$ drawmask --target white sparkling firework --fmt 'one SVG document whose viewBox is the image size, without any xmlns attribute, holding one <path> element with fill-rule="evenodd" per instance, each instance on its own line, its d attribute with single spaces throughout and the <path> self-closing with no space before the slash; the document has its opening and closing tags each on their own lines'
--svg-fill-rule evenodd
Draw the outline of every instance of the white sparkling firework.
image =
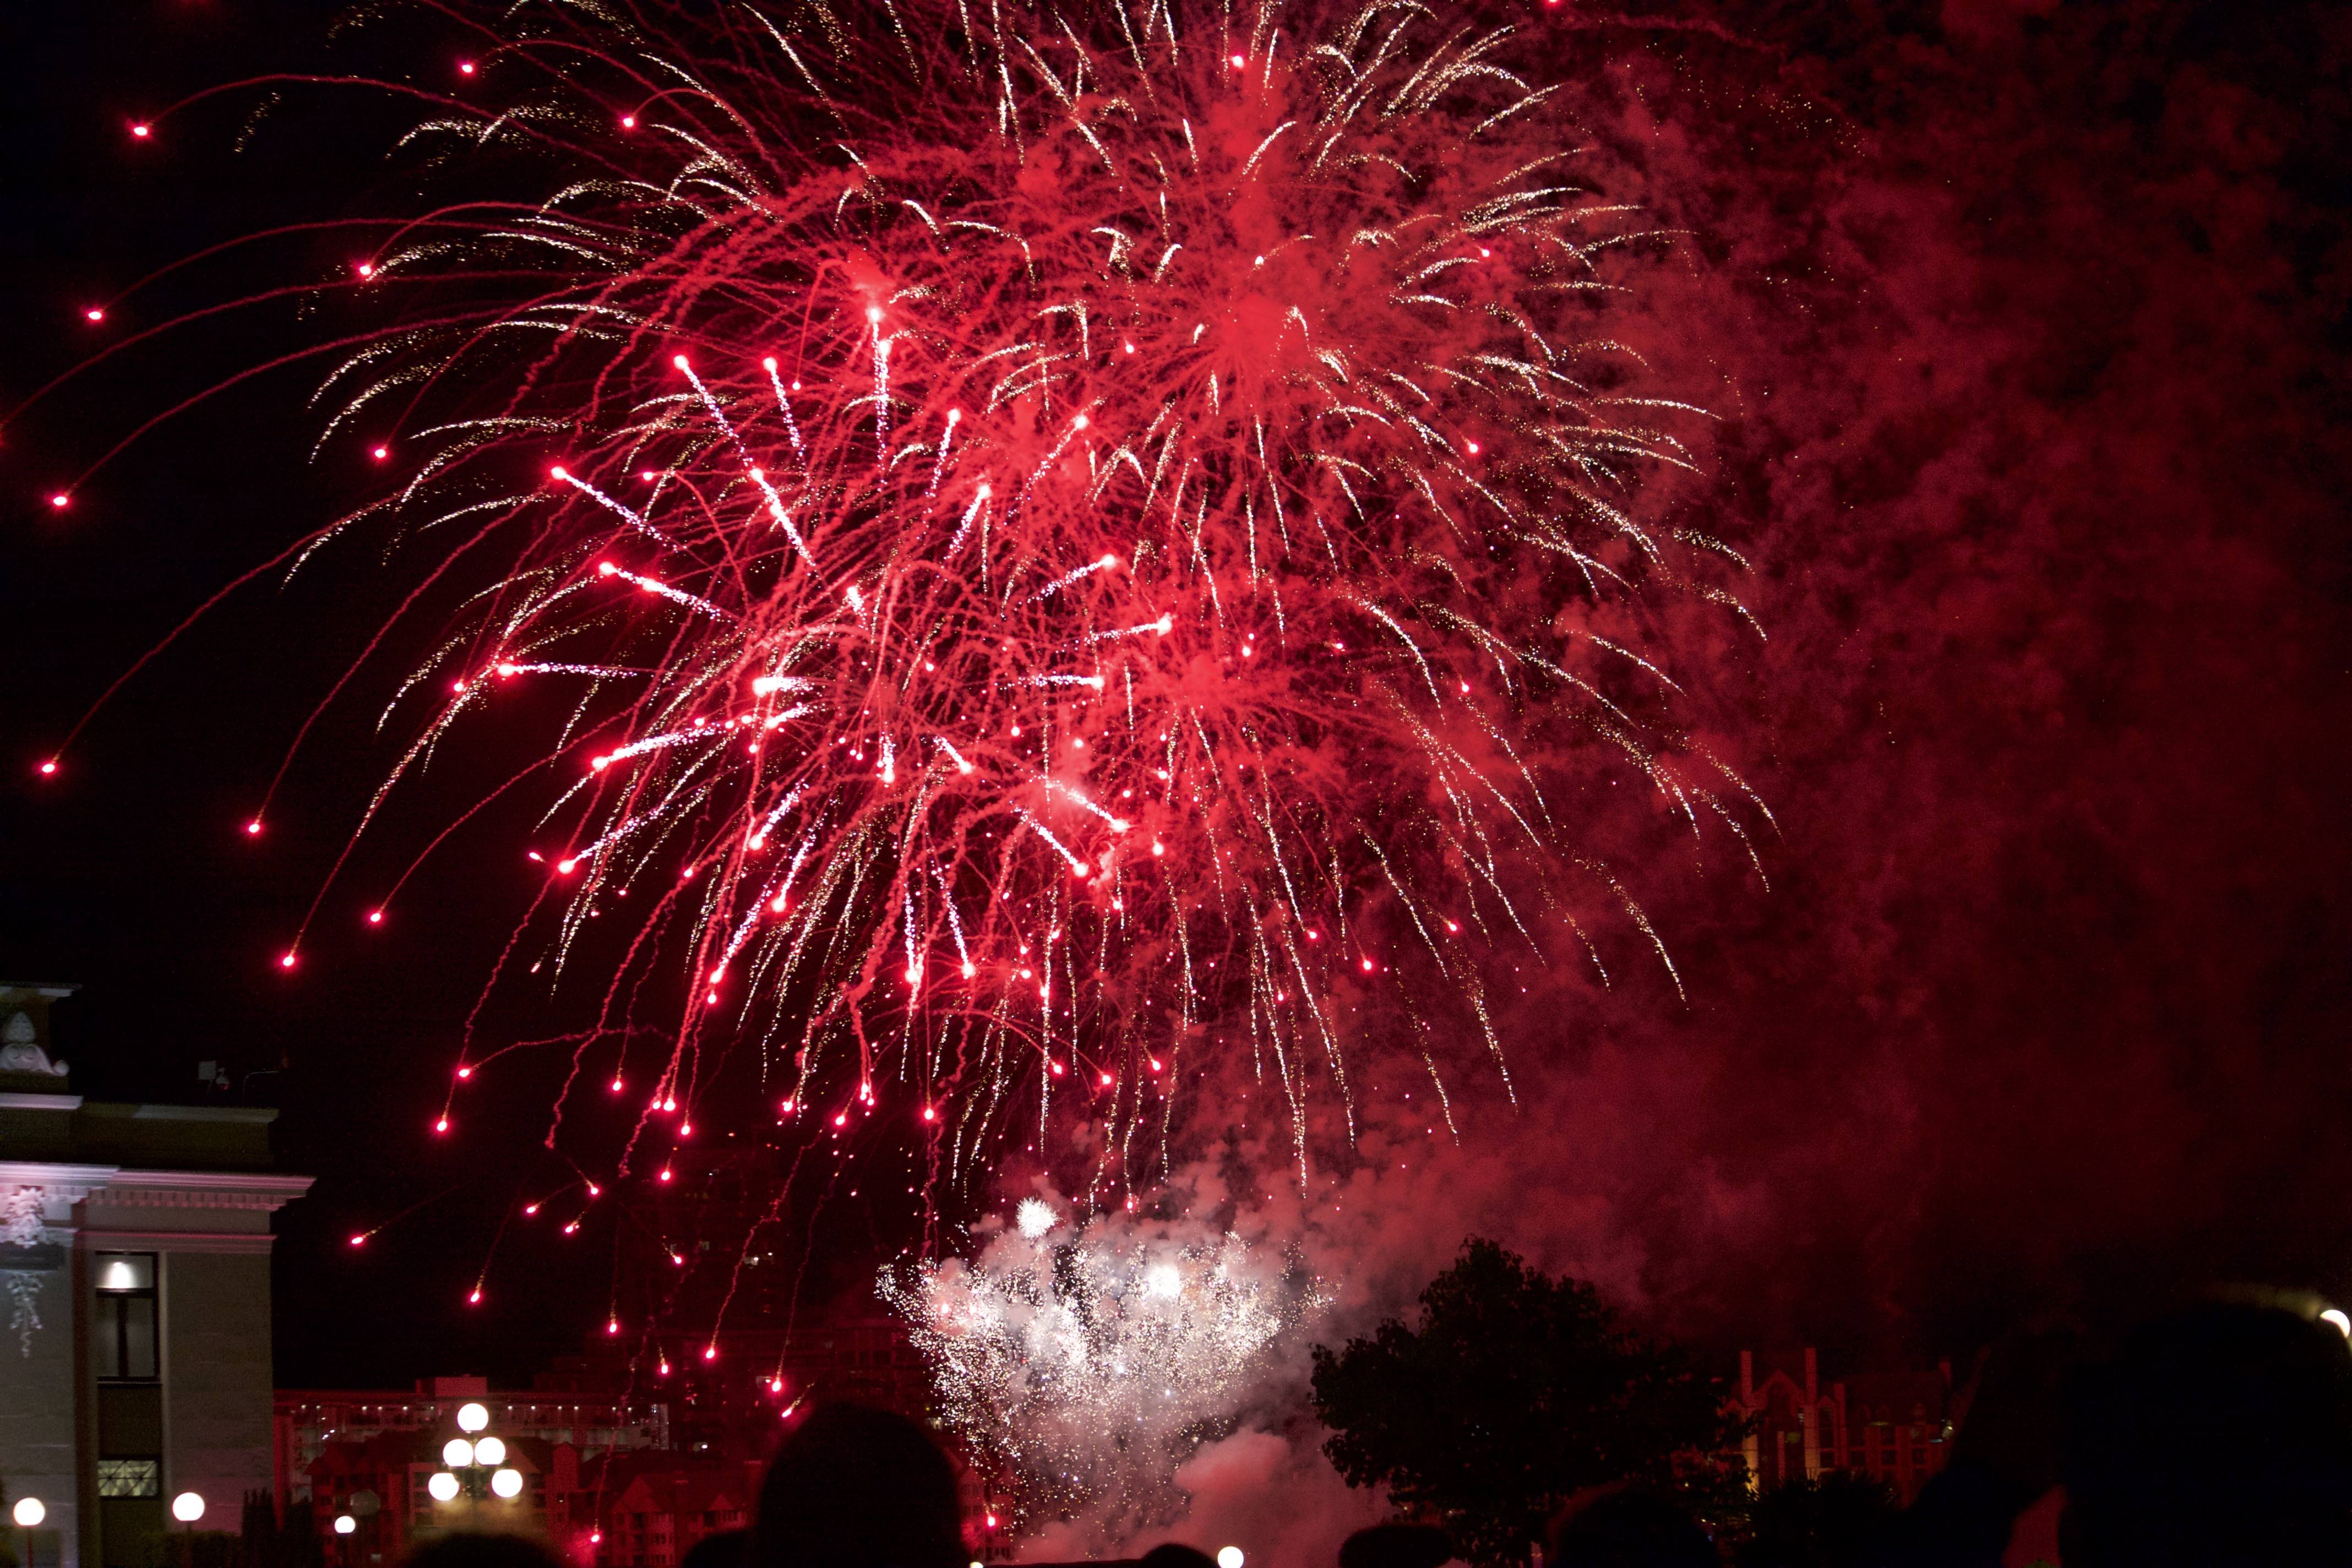
<svg viewBox="0 0 2352 1568">
<path fill-rule="evenodd" d="M 975 1457 L 1009 1473 L 1015 1525 L 1087 1517 L 1108 1542 L 1178 1517 L 1184 1502 L 1172 1474 L 1202 1443 L 1226 1436 L 1269 1372 L 1269 1351 L 1328 1300 L 1296 1268 L 1258 1257 L 1240 1236 L 1204 1231 L 1188 1239 L 1120 1216 L 1099 1216 L 1056 1244 L 1043 1239 L 1055 1210 L 1033 1197 L 1016 1210 L 1015 1234 L 1001 1233 L 976 1263 L 954 1259 L 883 1274 L 879 1292 L 910 1323 L 913 1339 L 932 1367 L 942 1417 Z"/>
</svg>

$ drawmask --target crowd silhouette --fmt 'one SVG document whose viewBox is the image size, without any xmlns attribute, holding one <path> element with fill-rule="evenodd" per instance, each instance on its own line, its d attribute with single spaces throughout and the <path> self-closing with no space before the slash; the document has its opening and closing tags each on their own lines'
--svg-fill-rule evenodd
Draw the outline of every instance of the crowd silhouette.
<svg viewBox="0 0 2352 1568">
<path fill-rule="evenodd" d="M 2147 1323 L 2101 1348 L 2069 1331 L 2025 1335 L 1998 1349 L 1981 1367 L 1948 1464 L 1908 1507 L 1859 1530 L 1787 1532 L 1774 1542 L 1710 1531 L 1669 1491 L 1635 1483 L 1593 1489 L 1561 1508 L 1534 1563 L 1545 1568 L 2019 1568 L 2036 1562 L 2081 1568 L 2352 1568 L 2352 1356 L 2346 1335 L 2305 1303 L 2280 1297 L 2210 1300 Z M 964 1568 L 971 1563 L 955 1467 L 921 1426 L 891 1412 L 839 1403 L 817 1407 L 783 1436 L 763 1480 L 753 1525 L 698 1542 L 679 1568 Z M 1358 1531 L 1340 1548 L 1337 1568 L 1444 1568 L 1455 1549 L 1443 1527 L 1402 1521 Z M 454 1535 L 418 1547 L 405 1568 L 567 1568 L 544 1544 L 517 1536 Z M 1203 1551 L 1171 1541 L 1137 1559 L 1140 1568 L 1215 1568 Z M 2026 1519 L 2055 1519 L 2054 1544 L 2027 1539 Z M 1269 1563 L 1256 1568 L 1328 1568 Z"/>
</svg>

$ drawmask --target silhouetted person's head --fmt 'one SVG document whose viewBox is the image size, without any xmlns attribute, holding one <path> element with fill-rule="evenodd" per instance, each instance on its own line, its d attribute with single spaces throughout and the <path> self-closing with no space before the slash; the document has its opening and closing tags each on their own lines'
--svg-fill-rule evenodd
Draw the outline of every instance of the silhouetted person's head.
<svg viewBox="0 0 2352 1568">
<path fill-rule="evenodd" d="M 2084 1371 L 2071 1403 L 2063 1477 L 2068 1500 L 2060 1537 L 2067 1568 L 2352 1563 L 2352 1353 L 2336 1329 L 2278 1308 L 2231 1303 L 2201 1305 L 2139 1329 L 2107 1363 Z"/>
<path fill-rule="evenodd" d="M 1387 1524 L 1359 1531 L 1346 1539 L 1339 1552 L 1339 1568 L 1439 1568 L 1454 1556 L 1452 1539 L 1444 1530 L 1431 1525 Z"/>
<path fill-rule="evenodd" d="M 567 1568 L 561 1559 L 541 1541 L 519 1535 L 499 1533 L 452 1533 L 425 1542 L 413 1549 L 404 1560 L 405 1568 Z"/>
<path fill-rule="evenodd" d="M 698 1541 L 678 1562 L 678 1568 L 744 1568 L 751 1533 L 748 1529 L 734 1529 L 711 1533 Z"/>
<path fill-rule="evenodd" d="M 1159 1544 L 1149 1551 L 1138 1561 L 1138 1568 L 1215 1568 L 1214 1560 L 1208 1554 L 1196 1548 L 1179 1542 L 1171 1542 Z"/>
<path fill-rule="evenodd" d="M 1719 1568 L 1719 1559 L 1712 1541 L 1684 1509 L 1659 1494 L 1634 1486 L 1599 1496 L 1569 1514 L 1554 1528 L 1549 1568 Z"/>
<path fill-rule="evenodd" d="M 852 1404 L 819 1406 L 782 1440 L 762 1484 L 747 1568 L 962 1568 L 968 1561 L 963 1546 L 956 1471 L 922 1427 L 900 1415 Z"/>
</svg>

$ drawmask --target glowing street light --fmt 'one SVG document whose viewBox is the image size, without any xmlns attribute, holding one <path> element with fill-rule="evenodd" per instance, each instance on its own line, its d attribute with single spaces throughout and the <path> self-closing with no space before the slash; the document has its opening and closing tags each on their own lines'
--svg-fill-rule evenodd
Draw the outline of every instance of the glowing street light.
<svg viewBox="0 0 2352 1568">
<path fill-rule="evenodd" d="M 29 1530 L 38 1528 L 46 1520 L 46 1505 L 37 1497 L 27 1496 L 18 1500 L 12 1510 L 15 1523 L 23 1529 Z"/>
<path fill-rule="evenodd" d="M 504 1440 L 486 1433 L 490 1415 L 483 1404 L 468 1402 L 455 1414 L 460 1429 L 475 1436 L 448 1438 L 440 1453 L 444 1467 L 428 1479 L 427 1490 L 437 1503 L 455 1503 L 461 1495 L 478 1503 L 489 1497 L 510 1502 L 522 1494 L 526 1481 L 521 1470 L 506 1466 L 509 1449 Z"/>
<path fill-rule="evenodd" d="M 332 1524 L 336 1534 L 347 1536 L 354 1533 L 357 1528 L 357 1521 L 352 1515 L 347 1513 L 337 1515 Z"/>
<path fill-rule="evenodd" d="M 1244 1568 L 1245 1559 L 1243 1550 L 1235 1545 L 1228 1545 L 1219 1549 L 1216 1554 L 1217 1568 Z"/>
<path fill-rule="evenodd" d="M 191 1526 L 204 1516 L 206 1501 L 197 1493 L 192 1490 L 180 1493 L 173 1498 L 171 1507 L 173 1519 Z"/>
</svg>

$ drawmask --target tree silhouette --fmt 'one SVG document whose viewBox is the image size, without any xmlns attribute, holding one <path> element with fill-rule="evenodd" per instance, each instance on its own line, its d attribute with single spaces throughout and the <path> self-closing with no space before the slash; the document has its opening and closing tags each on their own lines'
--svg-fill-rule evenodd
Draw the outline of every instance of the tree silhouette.
<svg viewBox="0 0 2352 1568">
<path fill-rule="evenodd" d="M 1579 1489 L 1633 1478 L 1706 1495 L 1723 1489 L 1722 1453 L 1742 1429 L 1716 1381 L 1695 1373 L 1681 1349 L 1633 1335 L 1587 1282 L 1546 1277 L 1493 1241 L 1472 1237 L 1454 1264 L 1423 1290 L 1417 1328 L 1391 1319 L 1339 1351 L 1315 1346 L 1312 1388 L 1318 1414 L 1332 1432 L 1324 1450 L 1351 1485 L 1386 1484 L 1397 1503 L 1438 1513 L 1465 1557 L 1482 1565 L 1523 1561 L 1550 1514 Z M 1716 1496 L 1693 1496 L 1701 1509 Z"/>
</svg>

